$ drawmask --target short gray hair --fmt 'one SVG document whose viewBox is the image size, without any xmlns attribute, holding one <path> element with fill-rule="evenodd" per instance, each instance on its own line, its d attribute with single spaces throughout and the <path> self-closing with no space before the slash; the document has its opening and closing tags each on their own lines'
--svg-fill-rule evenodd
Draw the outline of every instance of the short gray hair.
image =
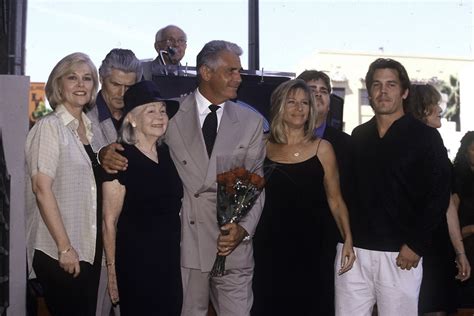
<svg viewBox="0 0 474 316">
<path fill-rule="evenodd" d="M 126 49 L 114 48 L 108 53 L 99 68 L 99 76 L 103 79 L 109 76 L 113 68 L 122 71 L 126 73 L 135 73 L 137 82 L 141 80 L 143 72 L 142 66 L 140 62 L 135 55 L 132 50 Z"/>
<path fill-rule="evenodd" d="M 155 36 L 155 42 L 159 42 L 163 40 L 164 40 L 163 35 L 164 32 L 171 28 L 175 28 L 179 30 L 183 33 L 186 40 L 187 40 L 187 36 L 185 32 L 179 27 L 175 25 L 168 25 L 158 30 Z"/>
<path fill-rule="evenodd" d="M 196 63 L 196 68 L 198 72 L 201 66 L 205 65 L 213 69 L 217 68 L 218 57 L 220 53 L 224 51 L 228 51 L 233 53 L 238 56 L 242 55 L 243 51 L 241 47 L 234 43 L 222 40 L 214 40 L 207 43 L 202 49 L 197 56 Z"/>
</svg>

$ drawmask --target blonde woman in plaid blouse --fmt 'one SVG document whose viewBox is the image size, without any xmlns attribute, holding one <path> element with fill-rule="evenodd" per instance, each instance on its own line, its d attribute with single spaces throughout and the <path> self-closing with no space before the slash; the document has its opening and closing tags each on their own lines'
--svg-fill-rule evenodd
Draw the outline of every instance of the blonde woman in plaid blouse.
<svg viewBox="0 0 474 316">
<path fill-rule="evenodd" d="M 27 237 L 29 278 L 36 276 L 43 289 L 46 302 L 52 315 L 94 315 L 95 309 L 102 251 L 97 206 L 97 195 L 93 167 L 95 160 L 90 144 L 92 134 L 90 121 L 82 110 L 94 102 L 98 86 L 97 70 L 87 55 L 80 53 L 74 53 L 65 57 L 55 66 L 48 79 L 46 93 L 49 102 L 54 111 L 37 122 L 28 135 L 26 145 L 26 152 L 28 171 L 32 181 L 28 181 L 27 198 Z"/>
</svg>

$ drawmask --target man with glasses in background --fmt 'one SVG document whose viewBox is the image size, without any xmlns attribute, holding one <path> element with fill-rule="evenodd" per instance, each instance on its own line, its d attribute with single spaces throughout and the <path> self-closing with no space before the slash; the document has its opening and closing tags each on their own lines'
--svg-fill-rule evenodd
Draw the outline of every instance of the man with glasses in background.
<svg viewBox="0 0 474 316">
<path fill-rule="evenodd" d="M 184 69 L 180 62 L 185 54 L 187 43 L 187 37 L 182 29 L 174 25 L 169 25 L 163 28 L 162 28 L 156 33 L 154 46 L 158 56 L 152 61 L 143 63 L 144 75 L 144 79 L 148 80 L 152 80 L 152 75 L 168 75 L 175 76 L 184 74 Z"/>
</svg>

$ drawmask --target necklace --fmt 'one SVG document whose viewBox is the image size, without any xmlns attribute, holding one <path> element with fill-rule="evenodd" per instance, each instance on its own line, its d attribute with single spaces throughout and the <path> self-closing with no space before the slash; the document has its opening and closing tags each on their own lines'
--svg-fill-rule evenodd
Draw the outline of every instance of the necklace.
<svg viewBox="0 0 474 316">
<path fill-rule="evenodd" d="M 290 151 L 293 153 L 291 153 L 293 157 L 299 157 L 301 155 L 302 149 L 301 147 L 304 147 L 304 142 L 299 142 L 294 144 L 289 148 L 293 149 Z"/>
</svg>

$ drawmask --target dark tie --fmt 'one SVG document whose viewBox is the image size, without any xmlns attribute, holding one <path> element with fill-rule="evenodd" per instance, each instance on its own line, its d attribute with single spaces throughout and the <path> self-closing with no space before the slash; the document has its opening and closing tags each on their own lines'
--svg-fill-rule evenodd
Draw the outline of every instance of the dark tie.
<svg viewBox="0 0 474 316">
<path fill-rule="evenodd" d="M 212 152 L 217 133 L 217 126 L 218 124 L 216 111 L 220 108 L 219 106 L 212 104 L 209 107 L 209 108 L 211 112 L 207 115 L 204 121 L 202 128 L 203 136 L 205 143 L 208 155 L 210 157 Z"/>
</svg>

